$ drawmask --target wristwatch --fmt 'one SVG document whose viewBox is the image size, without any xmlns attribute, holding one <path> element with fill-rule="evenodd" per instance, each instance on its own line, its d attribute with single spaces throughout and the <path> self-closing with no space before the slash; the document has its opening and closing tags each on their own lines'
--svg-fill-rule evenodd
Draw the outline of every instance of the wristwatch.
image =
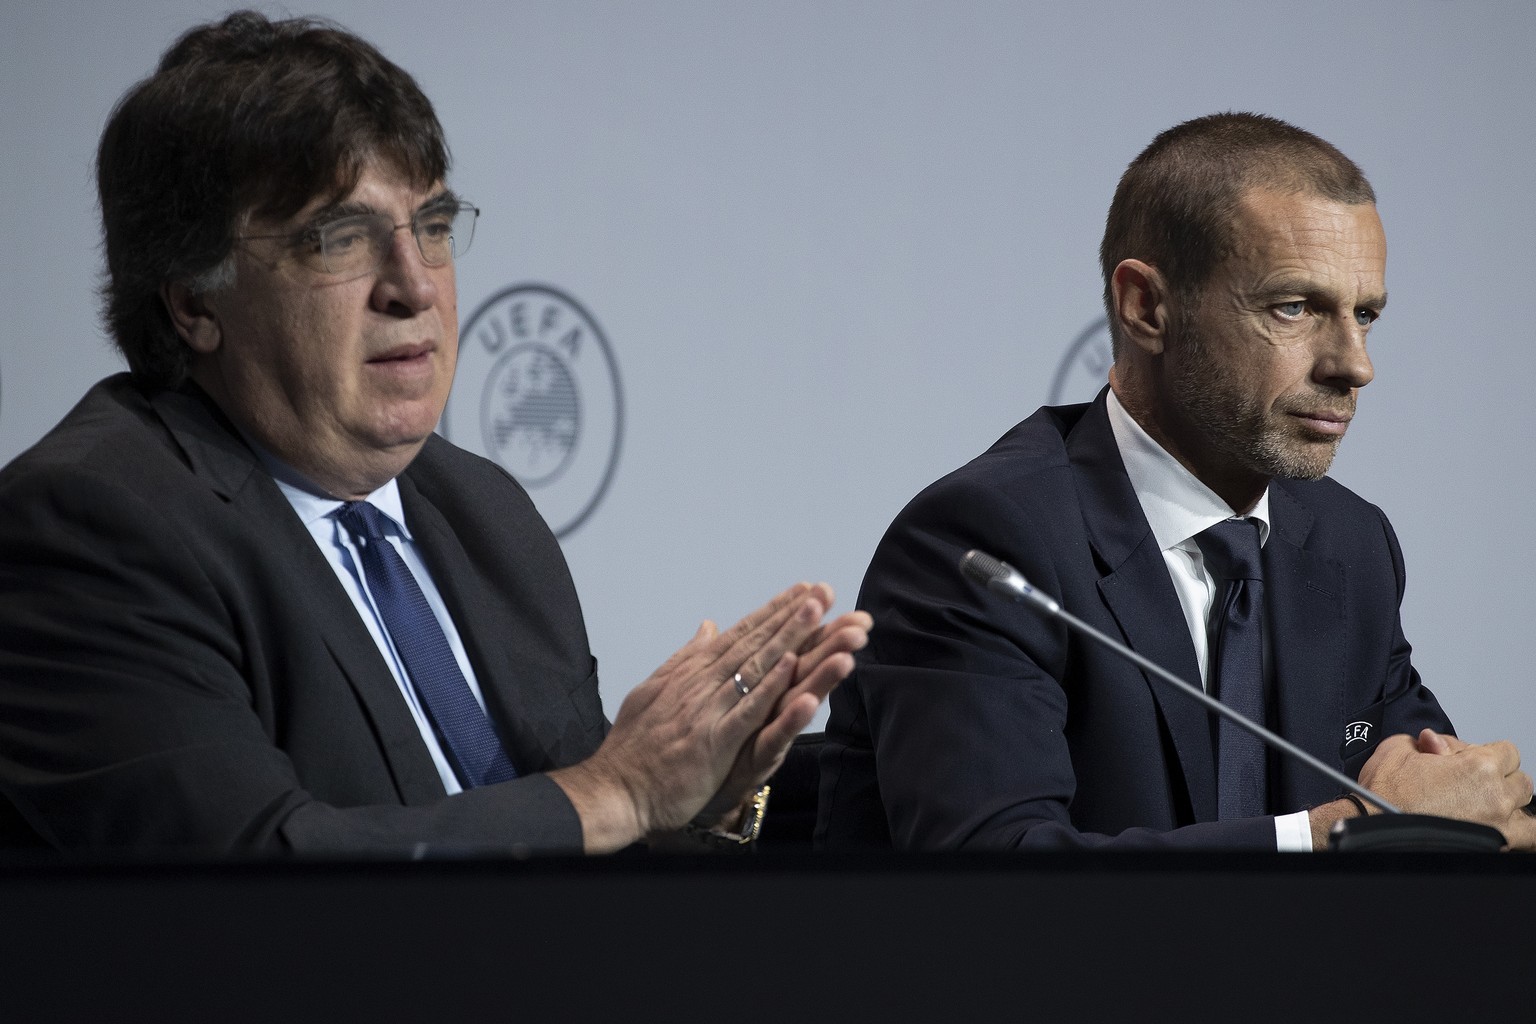
<svg viewBox="0 0 1536 1024">
<path fill-rule="evenodd" d="M 771 787 L 765 784 L 753 794 L 743 812 L 735 831 L 728 831 L 720 826 L 706 827 L 691 822 L 684 826 L 684 833 L 710 847 L 740 851 L 750 847 L 759 837 L 767 808 Z"/>
</svg>

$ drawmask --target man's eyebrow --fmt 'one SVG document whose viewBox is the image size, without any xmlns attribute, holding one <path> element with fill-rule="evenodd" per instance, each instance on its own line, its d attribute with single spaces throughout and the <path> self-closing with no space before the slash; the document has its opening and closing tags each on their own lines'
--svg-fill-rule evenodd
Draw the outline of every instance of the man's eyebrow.
<svg viewBox="0 0 1536 1024">
<path fill-rule="evenodd" d="M 444 188 L 443 190 L 425 201 L 417 209 L 417 213 L 428 211 L 437 211 L 451 209 L 457 209 L 462 203 L 461 197 L 451 189 Z"/>
<path fill-rule="evenodd" d="M 1269 303 L 1291 296 L 1311 297 L 1320 293 L 1316 282 L 1303 278 L 1283 278 L 1267 284 L 1258 294 L 1261 301 Z M 1384 308 L 1387 302 L 1387 292 L 1361 296 L 1355 304 L 1357 308 L 1366 308 L 1379 311 Z"/>
<path fill-rule="evenodd" d="M 381 212 L 371 205 L 357 200 L 348 199 L 339 201 L 322 206 L 306 219 L 300 227 L 300 231 L 313 229 L 347 217 L 372 214 Z M 422 203 L 415 212 L 432 211 L 457 208 L 461 202 L 460 197 L 450 189 L 445 188 Z"/>
<path fill-rule="evenodd" d="M 322 206 L 302 222 L 299 227 L 300 231 L 316 228 L 337 220 L 352 216 L 370 214 L 378 212 L 367 204 L 354 200 L 342 200 Z"/>
</svg>

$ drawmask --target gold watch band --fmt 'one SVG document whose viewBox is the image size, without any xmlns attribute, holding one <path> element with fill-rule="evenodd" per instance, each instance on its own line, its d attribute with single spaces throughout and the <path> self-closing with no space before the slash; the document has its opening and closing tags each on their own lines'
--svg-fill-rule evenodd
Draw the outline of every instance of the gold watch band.
<svg viewBox="0 0 1536 1024">
<path fill-rule="evenodd" d="M 707 828 L 691 823 L 684 827 L 685 833 L 711 846 L 724 847 L 745 847 L 755 842 L 760 835 L 772 787 L 764 785 L 753 794 L 733 832 L 719 827 Z"/>
</svg>

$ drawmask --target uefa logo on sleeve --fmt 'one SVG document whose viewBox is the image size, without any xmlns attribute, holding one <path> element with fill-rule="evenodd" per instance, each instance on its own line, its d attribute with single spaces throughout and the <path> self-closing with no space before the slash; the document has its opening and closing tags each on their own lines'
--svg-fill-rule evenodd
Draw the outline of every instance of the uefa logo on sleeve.
<svg viewBox="0 0 1536 1024">
<path fill-rule="evenodd" d="M 456 383 L 439 429 L 452 443 L 493 460 L 509 472 L 525 488 L 557 538 L 578 528 L 596 509 L 614 475 L 623 433 L 623 403 L 618 371 L 609 343 L 593 317 L 569 295 L 545 285 L 527 284 L 508 287 L 481 304 L 462 327 Z"/>
<path fill-rule="evenodd" d="M 1047 405 L 1091 402 L 1106 384 L 1108 371 L 1113 361 L 1112 348 L 1107 319 L 1099 318 L 1082 331 L 1069 346 L 1054 375 Z"/>
</svg>

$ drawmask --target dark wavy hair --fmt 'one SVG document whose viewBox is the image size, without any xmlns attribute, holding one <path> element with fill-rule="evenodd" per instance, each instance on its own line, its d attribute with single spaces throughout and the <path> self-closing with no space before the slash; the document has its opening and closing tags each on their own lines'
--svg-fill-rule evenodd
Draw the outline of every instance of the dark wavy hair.
<svg viewBox="0 0 1536 1024">
<path fill-rule="evenodd" d="M 117 104 L 102 135 L 96 160 L 106 263 L 102 292 L 106 325 L 137 380 L 150 387 L 175 387 L 187 374 L 189 351 L 174 329 L 160 294 L 165 282 L 185 282 L 199 291 L 231 282 L 234 237 L 247 215 L 286 219 L 317 197 L 341 198 L 351 192 L 370 159 L 385 159 L 422 188 L 444 178 L 450 162 L 447 146 L 433 108 L 412 77 L 363 40 L 332 23 L 308 18 L 272 21 L 253 11 L 239 11 L 185 33 L 163 56 L 155 73 L 130 89 Z"/>
<path fill-rule="evenodd" d="M 1175 293 L 1186 302 L 1194 300 L 1216 267 L 1233 252 L 1235 215 L 1244 192 L 1259 186 L 1290 194 L 1307 194 L 1350 205 L 1375 203 L 1375 193 L 1358 166 L 1330 143 L 1283 120 L 1255 113 L 1228 112 L 1193 119 L 1162 132 L 1130 165 L 1120 180 L 1108 214 L 1100 252 L 1105 304 L 1116 354 L 1120 343 L 1112 301 L 1112 277 L 1116 266 L 1125 259 L 1139 259 L 1159 269 Z"/>
</svg>

